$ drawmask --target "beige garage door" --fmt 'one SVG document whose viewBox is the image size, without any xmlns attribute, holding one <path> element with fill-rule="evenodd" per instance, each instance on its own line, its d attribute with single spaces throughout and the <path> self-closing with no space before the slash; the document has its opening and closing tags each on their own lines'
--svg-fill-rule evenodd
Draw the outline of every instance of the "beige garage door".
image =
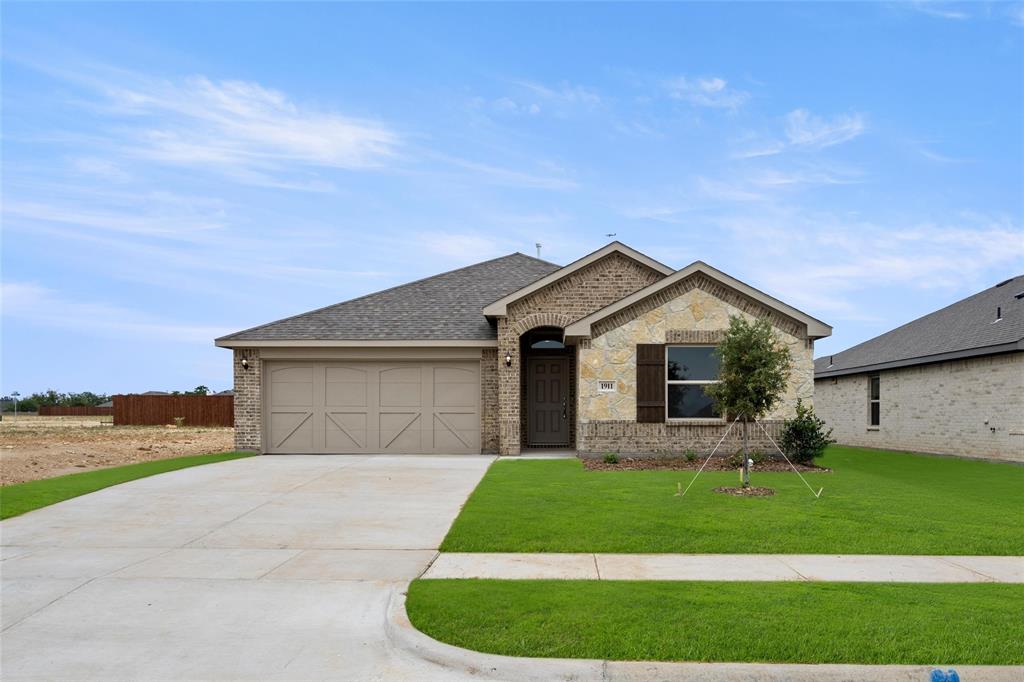
<svg viewBox="0 0 1024 682">
<path fill-rule="evenodd" d="M 480 452 L 479 362 L 268 362 L 265 371 L 266 391 L 264 428 L 268 438 L 266 450 L 272 453 L 320 453 L 475 454 Z"/>
</svg>

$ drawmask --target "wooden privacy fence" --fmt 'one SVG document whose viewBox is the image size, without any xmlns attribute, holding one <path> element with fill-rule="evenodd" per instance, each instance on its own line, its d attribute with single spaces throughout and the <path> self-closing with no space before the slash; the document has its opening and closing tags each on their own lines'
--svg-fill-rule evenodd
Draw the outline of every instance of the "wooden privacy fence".
<svg viewBox="0 0 1024 682">
<path fill-rule="evenodd" d="M 86 406 L 70 406 L 48 405 L 43 405 L 38 408 L 38 416 L 108 416 L 113 415 L 114 411 L 112 407 Z"/>
<path fill-rule="evenodd" d="M 175 418 L 184 418 L 183 426 L 211 426 L 230 427 L 234 425 L 233 406 L 233 395 L 114 395 L 113 400 L 114 425 L 160 425 L 175 424 Z"/>
</svg>

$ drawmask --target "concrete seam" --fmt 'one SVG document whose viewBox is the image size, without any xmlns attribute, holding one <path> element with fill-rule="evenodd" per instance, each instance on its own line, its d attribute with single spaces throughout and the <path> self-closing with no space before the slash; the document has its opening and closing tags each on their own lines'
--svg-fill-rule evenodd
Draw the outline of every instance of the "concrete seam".
<svg viewBox="0 0 1024 682">
<path fill-rule="evenodd" d="M 423 569 L 418 574 L 415 579 L 420 579 L 432 566 L 437 560 L 441 554 L 439 550 L 435 552 L 433 557 Z"/>
<path fill-rule="evenodd" d="M 935 558 L 948 564 L 968 571 L 982 577 L 991 582 L 1004 582 L 1000 580 L 966 565 L 960 564 L 945 557 L 939 556 Z"/>
<path fill-rule="evenodd" d="M 221 529 L 234 522 L 279 499 L 303 486 L 310 484 L 326 476 L 349 466 L 351 466 L 351 462 L 331 469 L 293 486 L 269 498 L 263 502 L 250 509 L 196 537 L 179 546 L 182 548 L 186 548 L 191 546 Z"/>
<path fill-rule="evenodd" d="M 257 577 L 256 580 L 261 580 L 268 575 L 288 563 L 298 558 L 308 550 L 302 549 L 296 551 L 293 555 L 288 557 L 279 563 L 275 565 Z"/>
<path fill-rule="evenodd" d="M 600 572 L 599 565 L 596 552 L 592 556 L 598 580 L 602 580 L 601 574 Z"/>
<path fill-rule="evenodd" d="M 800 580 L 805 581 L 812 582 L 813 580 L 800 572 L 795 568 L 791 565 L 785 561 L 785 559 L 778 555 L 776 555 L 771 557 L 783 564 L 787 568 L 792 571 L 798 576 Z"/>
</svg>

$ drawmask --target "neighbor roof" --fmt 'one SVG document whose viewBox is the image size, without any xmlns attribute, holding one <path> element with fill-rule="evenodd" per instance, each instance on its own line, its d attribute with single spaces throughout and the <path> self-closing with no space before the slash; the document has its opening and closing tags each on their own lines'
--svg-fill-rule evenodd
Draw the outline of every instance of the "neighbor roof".
<svg viewBox="0 0 1024 682">
<path fill-rule="evenodd" d="M 815 360 L 815 377 L 819 378 L 872 371 L 1024 349 L 1024 275 L 1019 275 L 844 351 Z M 997 322 L 997 308 L 1002 314 Z"/>
<path fill-rule="evenodd" d="M 496 339 L 496 329 L 481 312 L 485 305 L 560 269 L 558 265 L 519 253 L 509 255 L 430 277 L 218 338 L 215 345 L 227 347 L 242 346 L 249 342 L 300 341 L 342 341 L 349 340 L 372 341 L 492 341 Z"/>
<path fill-rule="evenodd" d="M 830 336 L 833 327 L 752 287 L 701 261 L 695 261 L 689 265 L 662 279 L 569 325 L 565 331 L 566 337 L 590 337 L 592 325 L 697 273 L 701 273 L 726 286 L 754 299 L 762 304 L 806 325 L 810 338 L 820 338 Z"/>
</svg>

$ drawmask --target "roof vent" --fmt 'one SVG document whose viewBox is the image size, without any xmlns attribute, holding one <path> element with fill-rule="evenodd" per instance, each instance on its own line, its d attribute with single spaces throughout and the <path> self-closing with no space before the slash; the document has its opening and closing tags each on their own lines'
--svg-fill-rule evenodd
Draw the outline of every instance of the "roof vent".
<svg viewBox="0 0 1024 682">
<path fill-rule="evenodd" d="M 828 367 L 832 367 L 834 363 L 833 362 L 833 356 L 830 355 L 829 358 L 829 363 Z"/>
<path fill-rule="evenodd" d="M 994 286 L 996 287 L 995 288 L 1001 287 L 1013 281 L 1014 279 L 1015 278 L 1011 278 L 1003 281 Z"/>
<path fill-rule="evenodd" d="M 1021 292 L 1015 295 L 1015 299 L 1020 300 L 1020 299 L 1024 299 L 1024 291 L 1021 291 Z"/>
<path fill-rule="evenodd" d="M 998 322 L 1002 320 L 1001 307 L 997 305 L 996 312 L 996 316 L 994 321 L 992 322 Z"/>
</svg>

